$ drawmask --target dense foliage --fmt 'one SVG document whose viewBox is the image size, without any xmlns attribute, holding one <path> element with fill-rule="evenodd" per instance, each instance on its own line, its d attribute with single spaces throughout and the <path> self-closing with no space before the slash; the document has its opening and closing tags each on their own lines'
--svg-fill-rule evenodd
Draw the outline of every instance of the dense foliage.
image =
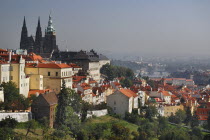
<svg viewBox="0 0 210 140">
<path fill-rule="evenodd" d="M 66 88 L 64 80 L 63 82 L 62 89 L 59 94 L 58 97 L 58 103 L 56 115 L 56 127 L 57 131 L 54 133 L 56 136 L 61 135 L 65 137 L 67 135 L 72 135 L 74 138 L 77 135 L 80 129 L 80 120 L 77 114 L 75 114 L 81 111 L 81 99 L 77 93 L 74 90 Z"/>
<path fill-rule="evenodd" d="M 11 81 L 10 81 L 6 83 L 2 83 L 2 85 L 1 85 L 4 89 L 4 101 L 1 105 L 2 107 L 2 109 L 7 110 L 24 110 L 28 109 L 28 108 L 30 105 L 30 100 L 29 98 L 25 98 L 22 94 L 19 94 L 19 91 L 15 83 Z"/>
<path fill-rule="evenodd" d="M 127 79 L 132 79 L 134 76 L 134 74 L 132 70 L 128 68 L 124 67 L 117 66 L 106 64 L 107 65 L 103 65 L 100 71 L 101 73 L 102 74 L 107 76 L 107 80 L 112 81 L 114 78 L 119 77 L 125 77 Z"/>
</svg>

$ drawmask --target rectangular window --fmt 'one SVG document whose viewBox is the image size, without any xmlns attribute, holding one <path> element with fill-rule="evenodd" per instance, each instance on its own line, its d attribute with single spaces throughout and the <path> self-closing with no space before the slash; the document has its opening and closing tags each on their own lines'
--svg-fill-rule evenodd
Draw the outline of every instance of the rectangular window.
<svg viewBox="0 0 210 140">
<path fill-rule="evenodd" d="M 10 80 L 13 80 L 13 76 L 10 76 Z"/>
<path fill-rule="evenodd" d="M 58 72 L 56 72 L 56 76 L 58 76 Z"/>
<path fill-rule="evenodd" d="M 50 76 L 50 72 L 48 72 L 48 76 Z"/>
</svg>

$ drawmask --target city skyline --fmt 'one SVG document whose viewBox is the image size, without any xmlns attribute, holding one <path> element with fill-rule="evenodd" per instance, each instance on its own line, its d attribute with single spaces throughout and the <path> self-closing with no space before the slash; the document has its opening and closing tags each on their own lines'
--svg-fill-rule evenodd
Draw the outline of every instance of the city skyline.
<svg viewBox="0 0 210 140">
<path fill-rule="evenodd" d="M 19 48 L 21 31 L 24 15 L 26 18 L 26 22 L 28 30 L 28 34 L 35 36 L 35 32 L 39 15 L 41 20 L 42 33 L 44 34 L 50 12 L 52 10 L 52 20 L 56 31 L 57 41 L 60 50 L 65 50 L 66 48 L 70 51 L 83 49 L 84 50 L 96 49 L 95 50 L 108 55 L 142 55 L 173 56 L 187 55 L 208 56 L 208 52 L 210 51 L 210 27 L 210 11 L 209 6 L 210 2 L 206 1 L 182 1 L 170 2 L 162 0 L 160 1 L 109 1 L 98 1 L 94 0 L 86 1 L 29 1 L 19 0 L 21 1 L 7 1 L 1 2 L 0 11 L 0 15 L 2 18 L 0 25 L 1 34 L 0 36 L 1 48 L 7 48 L 14 49 Z"/>
</svg>

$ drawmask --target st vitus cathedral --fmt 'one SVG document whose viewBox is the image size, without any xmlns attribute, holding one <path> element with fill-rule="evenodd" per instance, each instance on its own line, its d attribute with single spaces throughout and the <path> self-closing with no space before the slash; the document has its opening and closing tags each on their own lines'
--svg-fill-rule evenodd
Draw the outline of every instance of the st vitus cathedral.
<svg viewBox="0 0 210 140">
<path fill-rule="evenodd" d="M 40 17 L 38 20 L 38 24 L 36 30 L 36 34 L 35 38 L 32 36 L 28 36 L 28 33 L 26 24 L 25 17 L 24 18 L 21 35 L 20 45 L 20 49 L 23 49 L 28 51 L 28 53 L 31 52 L 33 52 L 40 55 L 44 57 L 48 57 L 49 58 L 54 52 L 58 52 L 59 50 L 57 45 L 56 44 L 56 37 L 55 30 L 52 24 L 52 19 L 51 15 L 49 15 L 49 19 L 47 28 L 45 30 L 45 35 L 46 36 L 42 37 L 42 32 L 40 22 Z"/>
</svg>

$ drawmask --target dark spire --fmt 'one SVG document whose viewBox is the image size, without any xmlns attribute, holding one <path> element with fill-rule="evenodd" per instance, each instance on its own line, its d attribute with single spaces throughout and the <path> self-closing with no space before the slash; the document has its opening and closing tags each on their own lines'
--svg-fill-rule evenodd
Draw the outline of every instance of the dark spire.
<svg viewBox="0 0 210 140">
<path fill-rule="evenodd" d="M 27 48 L 28 38 L 28 33 L 26 25 L 25 15 L 24 18 L 21 34 L 21 38 L 20 45 L 20 49 L 26 49 Z"/>
<path fill-rule="evenodd" d="M 35 48 L 35 53 L 39 53 L 42 52 L 42 34 L 40 22 L 40 16 L 38 19 L 38 23 L 36 31 L 35 44 L 36 50 Z"/>
<path fill-rule="evenodd" d="M 38 27 L 40 27 L 41 29 L 40 20 L 40 16 L 38 19 Z"/>
<path fill-rule="evenodd" d="M 24 15 L 23 27 L 26 27 L 26 24 L 25 17 Z"/>
</svg>

